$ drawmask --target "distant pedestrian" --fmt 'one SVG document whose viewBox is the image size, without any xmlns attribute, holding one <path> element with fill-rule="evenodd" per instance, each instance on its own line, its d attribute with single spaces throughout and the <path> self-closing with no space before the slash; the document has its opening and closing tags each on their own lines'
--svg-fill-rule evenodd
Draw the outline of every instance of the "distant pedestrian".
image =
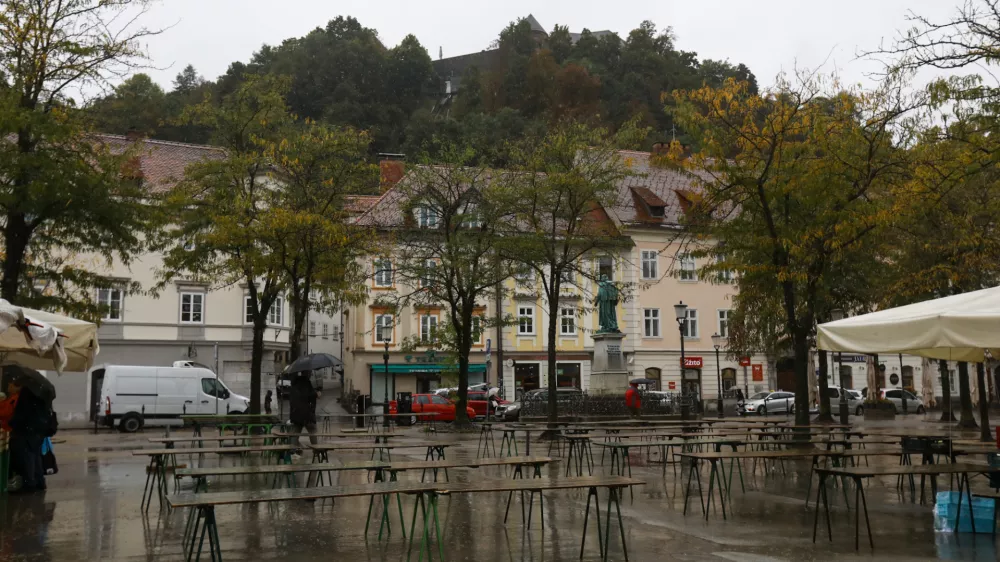
<svg viewBox="0 0 1000 562">
<path fill-rule="evenodd" d="M 272 391 L 268 390 L 265 395 L 264 406 L 265 414 L 271 415 L 272 411 Z"/>
<path fill-rule="evenodd" d="M 637 383 L 630 383 L 630 387 L 626 390 L 625 398 L 626 406 L 632 418 L 637 418 L 641 417 L 641 398 Z"/>
<path fill-rule="evenodd" d="M 316 421 L 316 410 L 318 394 L 312 385 L 308 372 L 298 373 L 292 382 L 289 393 L 290 413 L 290 419 L 295 429 L 296 433 L 301 434 L 304 427 L 310 434 L 310 442 L 315 445 L 318 441 L 315 434 L 317 430 Z"/>
</svg>

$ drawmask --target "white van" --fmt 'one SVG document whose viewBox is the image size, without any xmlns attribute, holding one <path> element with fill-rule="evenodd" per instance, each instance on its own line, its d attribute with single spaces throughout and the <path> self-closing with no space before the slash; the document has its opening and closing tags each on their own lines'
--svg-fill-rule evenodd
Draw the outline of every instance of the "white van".
<svg viewBox="0 0 1000 562">
<path fill-rule="evenodd" d="M 92 413 L 98 423 L 113 427 L 117 425 L 122 432 L 136 432 L 147 420 L 164 420 L 175 419 L 182 415 L 244 413 L 249 409 L 249 398 L 232 393 L 209 369 L 197 367 L 163 367 L 108 365 L 102 365 L 91 369 L 91 387 L 96 398 L 93 402 Z"/>
</svg>

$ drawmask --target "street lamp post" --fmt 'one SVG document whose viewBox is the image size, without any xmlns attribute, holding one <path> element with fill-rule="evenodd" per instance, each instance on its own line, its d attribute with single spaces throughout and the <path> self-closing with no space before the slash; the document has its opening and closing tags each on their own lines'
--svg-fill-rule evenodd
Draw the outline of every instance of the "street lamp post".
<svg viewBox="0 0 1000 562">
<path fill-rule="evenodd" d="M 716 333 L 711 336 L 711 338 L 715 351 L 717 371 L 717 414 L 719 418 L 724 418 L 724 412 L 723 391 L 721 379 L 720 353 L 720 349 L 726 338 Z"/>
<path fill-rule="evenodd" d="M 388 395 L 389 377 L 389 346 L 393 330 L 392 326 L 380 326 L 381 338 L 384 343 L 384 352 L 383 356 L 385 379 L 384 377 L 383 427 L 388 428 L 390 423 L 389 416 L 389 399 Z"/>
<path fill-rule="evenodd" d="M 683 394 L 685 387 L 685 382 L 684 378 L 685 370 L 684 326 L 687 316 L 687 306 L 681 300 L 678 304 L 674 305 L 675 313 L 675 318 L 678 324 L 680 340 L 680 348 L 681 356 L 680 360 L 681 372 L 681 409 L 682 419 L 689 419 L 690 406 L 684 398 Z"/>
</svg>

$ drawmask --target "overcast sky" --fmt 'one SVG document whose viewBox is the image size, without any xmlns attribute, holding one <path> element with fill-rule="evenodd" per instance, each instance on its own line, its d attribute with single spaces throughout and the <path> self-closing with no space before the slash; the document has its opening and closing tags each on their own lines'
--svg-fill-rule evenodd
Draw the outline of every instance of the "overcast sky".
<svg viewBox="0 0 1000 562">
<path fill-rule="evenodd" d="M 724 59 L 749 65 L 761 85 L 771 84 L 779 71 L 790 71 L 796 66 L 810 68 L 826 63 L 826 73 L 837 71 L 844 83 L 867 82 L 866 76 L 879 66 L 856 58 L 858 51 L 876 48 L 881 40 L 891 41 L 898 31 L 908 27 L 905 17 L 910 10 L 938 21 L 949 19 L 959 0 L 699 0 L 618 0 L 614 1 L 562 0 L 521 1 L 393 0 L 160 0 L 143 19 L 148 28 L 174 26 L 148 41 L 154 69 L 147 71 L 168 90 L 173 77 L 189 62 L 210 80 L 223 73 L 233 60 L 247 61 L 262 44 L 278 44 L 285 38 L 301 36 L 341 14 L 353 16 L 365 26 L 376 29 L 385 45 L 392 46 L 412 32 L 436 60 L 440 46 L 446 57 L 485 50 L 507 23 L 531 13 L 549 31 L 554 24 L 568 25 L 571 31 L 611 29 L 624 37 L 646 18 L 661 28 L 672 27 L 678 49 L 697 52 L 700 58 Z"/>
</svg>

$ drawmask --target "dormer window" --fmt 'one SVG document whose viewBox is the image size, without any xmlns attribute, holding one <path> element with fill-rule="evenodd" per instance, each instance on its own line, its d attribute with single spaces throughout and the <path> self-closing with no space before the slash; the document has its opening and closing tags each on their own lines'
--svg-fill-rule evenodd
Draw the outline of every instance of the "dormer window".
<svg viewBox="0 0 1000 562">
<path fill-rule="evenodd" d="M 439 219 L 438 214 L 434 209 L 426 206 L 417 206 L 414 211 L 415 217 L 418 227 L 424 229 L 432 229 L 437 228 Z"/>
<path fill-rule="evenodd" d="M 658 205 L 649 205 L 649 212 L 651 217 L 656 218 L 664 218 L 665 208 L 666 207 Z"/>
</svg>

